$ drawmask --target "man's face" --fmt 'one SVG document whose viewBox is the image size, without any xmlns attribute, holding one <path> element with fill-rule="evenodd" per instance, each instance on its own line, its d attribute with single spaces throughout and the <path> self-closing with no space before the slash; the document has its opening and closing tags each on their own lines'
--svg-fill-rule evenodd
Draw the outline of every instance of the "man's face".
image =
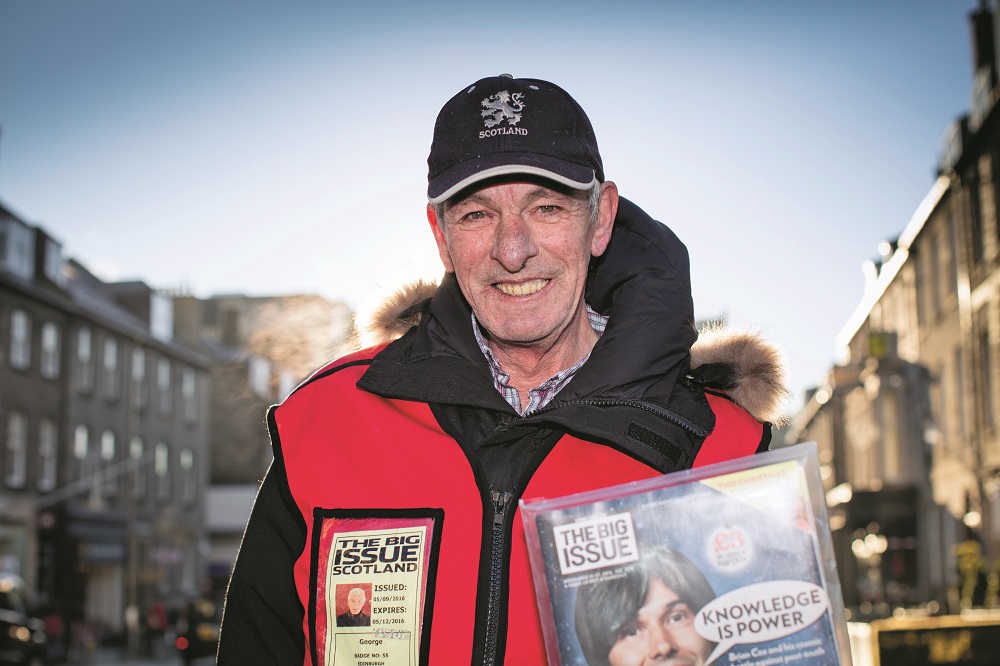
<svg viewBox="0 0 1000 666">
<path fill-rule="evenodd" d="M 641 606 L 634 617 L 619 630 L 617 639 L 607 657 L 611 666 L 647 666 L 668 664 L 672 666 L 702 666 L 712 651 L 715 644 L 701 637 L 694 629 L 695 613 L 673 590 L 657 579 L 653 579 Z"/>
<path fill-rule="evenodd" d="M 356 615 L 360 613 L 365 603 L 366 599 L 364 592 L 357 590 L 352 590 L 348 596 L 348 604 L 349 610 L 352 615 Z"/>
<path fill-rule="evenodd" d="M 617 191 L 612 183 L 606 183 L 597 225 L 591 223 L 586 193 L 551 189 L 535 182 L 508 182 L 484 187 L 446 205 L 443 221 L 436 219 L 432 208 L 428 206 L 428 214 L 442 260 L 447 270 L 454 273 L 481 326 L 486 330 L 493 344 L 521 346 L 551 346 L 571 325 L 588 325 L 583 296 L 590 257 L 602 254 L 609 240 L 617 203 Z"/>
</svg>

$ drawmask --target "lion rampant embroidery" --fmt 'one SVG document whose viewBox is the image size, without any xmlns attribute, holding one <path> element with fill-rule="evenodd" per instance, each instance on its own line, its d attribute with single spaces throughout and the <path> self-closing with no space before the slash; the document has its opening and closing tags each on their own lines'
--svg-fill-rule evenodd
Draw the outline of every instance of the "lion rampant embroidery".
<svg viewBox="0 0 1000 666">
<path fill-rule="evenodd" d="M 491 128 L 500 124 L 505 118 L 510 126 L 516 125 L 521 118 L 520 111 L 524 109 L 523 96 L 520 92 L 511 95 L 508 91 L 504 90 L 483 100 L 481 105 L 485 108 L 481 113 L 486 127 Z"/>
</svg>

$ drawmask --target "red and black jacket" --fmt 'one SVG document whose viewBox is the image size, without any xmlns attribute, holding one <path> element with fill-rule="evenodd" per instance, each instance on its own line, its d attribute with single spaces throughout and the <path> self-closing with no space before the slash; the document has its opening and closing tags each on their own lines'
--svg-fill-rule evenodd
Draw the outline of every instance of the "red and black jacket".
<svg viewBox="0 0 1000 666">
<path fill-rule="evenodd" d="M 705 382 L 739 391 L 740 366 L 710 358 L 692 371 L 689 351 L 695 339 L 686 250 L 671 232 L 624 199 L 607 253 L 592 264 L 587 287 L 588 304 L 611 318 L 590 359 L 549 405 L 520 417 L 494 389 L 488 366 L 472 335 L 469 307 L 451 275 L 420 308 L 420 323 L 387 347 L 357 353 L 325 367 L 267 415 L 275 459 L 259 491 L 229 588 L 218 663 L 320 663 L 324 617 L 317 592 L 323 568 L 318 539 L 324 521 L 337 516 L 428 516 L 437 520 L 420 644 L 421 664 L 545 664 L 545 655 L 517 500 L 575 493 L 750 454 L 768 447 L 770 430 L 722 393 L 706 389 Z"/>
</svg>

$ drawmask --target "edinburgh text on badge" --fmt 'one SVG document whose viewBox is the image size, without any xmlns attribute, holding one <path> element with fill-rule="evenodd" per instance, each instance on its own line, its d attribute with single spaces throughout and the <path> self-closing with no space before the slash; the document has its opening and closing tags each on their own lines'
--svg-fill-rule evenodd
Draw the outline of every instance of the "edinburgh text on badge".
<svg viewBox="0 0 1000 666">
<path fill-rule="evenodd" d="M 631 514 L 626 512 L 602 516 L 553 527 L 561 575 L 574 574 L 615 565 L 619 565 L 638 561 L 639 555 Z"/>
</svg>

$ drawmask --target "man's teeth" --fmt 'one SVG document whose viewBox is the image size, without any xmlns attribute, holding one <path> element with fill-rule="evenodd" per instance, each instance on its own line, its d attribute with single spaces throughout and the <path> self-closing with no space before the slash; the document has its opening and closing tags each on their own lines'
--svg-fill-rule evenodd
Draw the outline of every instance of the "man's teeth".
<svg viewBox="0 0 1000 666">
<path fill-rule="evenodd" d="M 514 284 L 508 283 L 497 283 L 497 288 L 507 295 L 516 296 L 525 296 L 535 293 L 543 288 L 547 284 L 549 280 L 545 279 L 539 279 L 527 282 Z"/>
</svg>

